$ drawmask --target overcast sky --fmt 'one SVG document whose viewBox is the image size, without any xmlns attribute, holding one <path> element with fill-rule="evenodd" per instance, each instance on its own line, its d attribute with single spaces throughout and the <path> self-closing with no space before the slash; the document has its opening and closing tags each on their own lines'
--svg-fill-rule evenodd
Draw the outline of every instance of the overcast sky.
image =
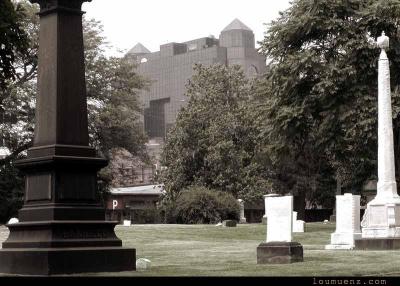
<svg viewBox="0 0 400 286">
<path fill-rule="evenodd" d="M 211 35 L 218 38 L 221 31 L 232 21 L 237 18 L 254 31 L 256 42 L 261 40 L 266 29 L 264 23 L 268 23 L 279 16 L 279 12 L 289 8 L 289 0 L 160 0 L 94 0 L 83 5 L 83 10 L 87 12 L 86 17 L 101 21 L 104 27 L 104 35 L 114 48 L 107 54 L 118 55 L 116 48 L 127 51 L 139 42 L 153 52 L 159 50 L 159 45 L 171 42 L 182 42 Z"/>
</svg>

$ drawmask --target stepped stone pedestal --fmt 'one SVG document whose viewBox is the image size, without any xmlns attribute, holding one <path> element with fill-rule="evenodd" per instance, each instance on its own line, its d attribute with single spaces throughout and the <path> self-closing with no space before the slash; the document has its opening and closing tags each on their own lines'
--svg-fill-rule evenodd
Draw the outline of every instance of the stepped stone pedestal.
<svg viewBox="0 0 400 286">
<path fill-rule="evenodd" d="M 270 242 L 268 243 L 261 243 L 257 248 L 257 264 L 285 264 L 297 262 L 303 262 L 303 248 L 301 244 L 297 242 Z"/>
</svg>

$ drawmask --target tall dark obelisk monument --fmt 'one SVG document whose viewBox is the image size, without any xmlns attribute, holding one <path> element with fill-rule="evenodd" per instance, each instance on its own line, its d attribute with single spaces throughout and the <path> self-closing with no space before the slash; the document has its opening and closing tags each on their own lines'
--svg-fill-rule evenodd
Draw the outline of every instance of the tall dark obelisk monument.
<svg viewBox="0 0 400 286">
<path fill-rule="evenodd" d="M 117 238 L 114 232 L 115 222 L 105 221 L 104 209 L 101 204 L 97 191 L 97 171 L 106 166 L 108 161 L 97 156 L 95 149 L 89 146 L 86 90 L 85 83 L 81 4 L 91 0 L 29 0 L 40 5 L 40 26 L 38 88 L 34 145 L 28 151 L 28 158 L 15 163 L 26 175 L 26 182 L 24 204 L 19 213 L 19 223 L 8 225 L 10 232 L 8 239 L 3 243 L 0 252 L 0 273 L 31 274 L 43 275 L 66 273 L 123 271 L 135 269 L 135 248 L 123 248 L 121 240 Z"/>
</svg>

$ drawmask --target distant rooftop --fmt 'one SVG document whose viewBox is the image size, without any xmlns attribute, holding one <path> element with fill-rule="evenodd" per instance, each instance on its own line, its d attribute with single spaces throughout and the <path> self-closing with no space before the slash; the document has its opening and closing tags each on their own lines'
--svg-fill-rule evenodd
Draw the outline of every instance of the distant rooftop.
<svg viewBox="0 0 400 286">
<path fill-rule="evenodd" d="M 151 53 L 147 48 L 140 43 L 138 43 L 127 53 L 132 54 L 146 54 Z"/>
<path fill-rule="evenodd" d="M 145 185 L 143 186 L 127 187 L 113 188 L 112 187 L 110 191 L 112 195 L 159 195 L 163 194 L 164 190 L 164 186 L 162 185 Z"/>
<path fill-rule="evenodd" d="M 239 19 L 235 18 L 231 23 L 222 30 L 223 33 L 225 31 L 238 30 L 252 31 L 252 30 L 242 22 Z M 143 45 L 141 43 L 137 43 L 132 49 L 128 51 L 128 54 L 138 55 L 151 54 L 151 51 L 149 50 Z M 212 35 L 207 36 L 209 37 L 203 38 L 201 38 L 182 43 L 167 43 L 170 44 L 186 44 L 197 41 L 206 39 L 207 38 L 211 39 L 215 39 L 216 38 Z"/>
<path fill-rule="evenodd" d="M 253 31 L 238 19 L 236 17 L 228 26 L 224 28 L 222 32 L 226 31 L 235 30 L 244 30 Z"/>
</svg>

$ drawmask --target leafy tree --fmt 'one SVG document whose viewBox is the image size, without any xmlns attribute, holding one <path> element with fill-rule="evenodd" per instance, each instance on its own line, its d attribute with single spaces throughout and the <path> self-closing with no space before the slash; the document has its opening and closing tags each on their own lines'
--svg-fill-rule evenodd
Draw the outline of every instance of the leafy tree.
<svg viewBox="0 0 400 286">
<path fill-rule="evenodd" d="M 23 178 L 17 169 L 12 166 L 12 164 L 7 164 L 0 167 L 0 222 L 4 222 L 11 217 L 16 215 L 17 211 L 22 207 L 22 203 L 23 189 L 24 182 Z"/>
<path fill-rule="evenodd" d="M 176 123 L 168 134 L 162 155 L 162 162 L 167 168 L 163 171 L 162 179 L 169 195 L 168 199 L 172 200 L 185 188 L 191 185 L 198 185 L 213 189 L 230 193 L 247 201 L 260 197 L 268 186 L 268 182 L 264 176 L 264 166 L 258 162 L 255 149 L 256 145 L 255 140 L 258 132 L 257 125 L 253 124 L 250 103 L 251 85 L 245 77 L 239 66 L 228 67 L 221 65 L 215 65 L 207 67 L 200 65 L 195 65 L 194 69 L 195 73 L 188 83 L 186 94 L 189 103 L 179 112 Z"/>
<path fill-rule="evenodd" d="M 391 46 L 388 55 L 391 62 L 391 81 L 393 94 L 394 126 L 399 126 L 399 115 L 400 99 L 398 91 L 400 81 L 400 47 L 399 36 L 400 2 L 395 0 L 374 1 L 370 0 L 338 0 L 326 1 L 298 0 L 292 2 L 292 6 L 281 14 L 277 20 L 271 22 L 261 45 L 261 52 L 270 59 L 270 71 L 259 83 L 257 100 L 265 121 L 261 138 L 265 141 L 265 152 L 270 155 L 274 173 L 274 187 L 281 191 L 290 191 L 305 194 L 316 203 L 324 205 L 332 205 L 336 179 L 340 180 L 345 191 L 358 192 L 366 179 L 374 178 L 376 171 L 377 147 L 377 61 L 380 51 L 371 47 L 367 40 L 367 33 L 375 38 L 384 31 L 391 38 Z M 396 158 L 399 158 L 399 144 L 397 139 Z"/>
<path fill-rule="evenodd" d="M 9 0 L 2 0 L 0 3 L 0 67 L 1 65 L 0 74 L 0 88 L 5 88 L 8 82 L 13 80 L 17 77 L 17 72 L 14 65 L 17 57 L 26 52 L 27 44 L 28 46 L 27 36 L 25 32 L 21 27 L 21 22 L 23 21 L 24 13 L 23 9 L 21 5 L 17 5 L 14 7 L 13 3 Z"/>
</svg>

